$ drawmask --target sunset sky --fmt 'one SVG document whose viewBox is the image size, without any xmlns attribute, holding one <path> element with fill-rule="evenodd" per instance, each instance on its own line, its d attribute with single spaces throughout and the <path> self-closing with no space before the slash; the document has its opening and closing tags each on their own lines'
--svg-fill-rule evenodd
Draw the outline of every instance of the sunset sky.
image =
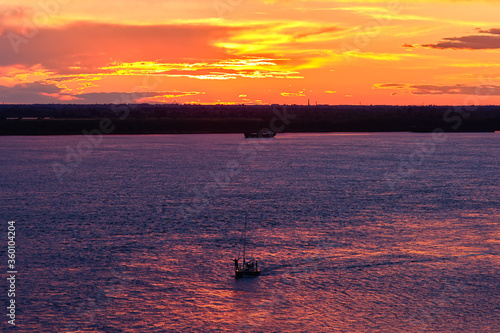
<svg viewBox="0 0 500 333">
<path fill-rule="evenodd" d="M 13 1 L 0 0 L 0 103 L 103 103 L 306 104 L 308 99 L 315 104 L 440 104 L 479 105 L 500 104 L 500 0 L 479 1 L 427 0 L 413 1 L 245 0 L 142 0 L 85 0 L 21 0 Z"/>
</svg>

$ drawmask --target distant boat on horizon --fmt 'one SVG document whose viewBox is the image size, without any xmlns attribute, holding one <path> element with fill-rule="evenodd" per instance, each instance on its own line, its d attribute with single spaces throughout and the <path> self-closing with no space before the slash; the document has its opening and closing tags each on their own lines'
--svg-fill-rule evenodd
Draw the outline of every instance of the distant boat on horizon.
<svg viewBox="0 0 500 333">
<path fill-rule="evenodd" d="M 263 132 L 259 132 L 255 133 L 251 132 L 245 132 L 244 134 L 245 138 L 274 138 L 276 135 L 276 133 L 272 131 L 265 131 Z"/>
</svg>

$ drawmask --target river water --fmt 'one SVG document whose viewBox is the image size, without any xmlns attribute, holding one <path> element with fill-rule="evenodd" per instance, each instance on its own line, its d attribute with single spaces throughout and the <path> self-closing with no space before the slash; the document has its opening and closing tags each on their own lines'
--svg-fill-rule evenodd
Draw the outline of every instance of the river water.
<svg viewBox="0 0 500 333">
<path fill-rule="evenodd" d="M 378 133 L 374 134 L 280 134 L 273 140 L 242 139 L 243 135 L 194 135 L 110 136 L 90 139 L 83 136 L 2 137 L 0 141 L 0 217 L 6 233 L 8 220 L 16 220 L 16 328 L 8 326 L 5 314 L 1 327 L 21 332 L 500 332 L 500 227 L 499 134 L 445 134 Z M 245 215 L 248 215 L 247 255 L 259 259 L 261 277 L 234 280 L 232 259 L 241 254 Z M 7 284 L 3 278 L 1 302 L 6 305 Z M 6 264 L 7 240 L 0 252 Z"/>
</svg>

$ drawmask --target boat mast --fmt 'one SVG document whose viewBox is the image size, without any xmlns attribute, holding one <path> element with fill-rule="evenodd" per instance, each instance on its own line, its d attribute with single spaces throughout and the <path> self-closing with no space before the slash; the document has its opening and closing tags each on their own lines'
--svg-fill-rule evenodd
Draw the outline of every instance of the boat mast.
<svg viewBox="0 0 500 333">
<path fill-rule="evenodd" d="M 243 257 L 243 267 L 245 267 L 245 262 L 246 246 L 246 238 L 247 222 L 247 217 L 248 215 L 246 211 L 245 216 L 245 221 L 244 236 L 244 240 Z"/>
</svg>

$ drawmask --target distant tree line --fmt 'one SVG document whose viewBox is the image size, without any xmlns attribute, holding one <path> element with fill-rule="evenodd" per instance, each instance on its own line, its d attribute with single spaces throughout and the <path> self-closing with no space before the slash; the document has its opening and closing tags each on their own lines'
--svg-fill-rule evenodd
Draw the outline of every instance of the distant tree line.
<svg viewBox="0 0 500 333">
<path fill-rule="evenodd" d="M 38 135 L 61 134 L 82 134 L 82 131 L 97 128 L 101 119 L 110 119 L 113 124 L 113 134 L 178 133 L 233 133 L 256 132 L 264 128 L 276 127 L 281 132 L 347 132 L 408 131 L 427 132 L 438 130 L 450 132 L 479 131 L 491 132 L 500 131 L 500 106 L 340 106 L 320 105 L 316 106 L 288 105 L 161 105 L 138 104 L 118 105 L 111 104 L 97 105 L 75 105 L 47 104 L 45 105 L 0 105 L 0 135 Z"/>
</svg>

